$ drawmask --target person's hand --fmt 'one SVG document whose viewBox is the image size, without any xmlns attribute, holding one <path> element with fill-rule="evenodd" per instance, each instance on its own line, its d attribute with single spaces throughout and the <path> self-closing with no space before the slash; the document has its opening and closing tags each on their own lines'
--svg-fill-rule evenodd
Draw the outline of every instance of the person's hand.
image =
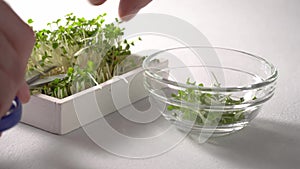
<svg viewBox="0 0 300 169">
<path fill-rule="evenodd" d="M 138 11 L 144 7 L 153 0 L 120 0 L 119 7 L 119 15 L 122 20 L 128 20 L 132 18 Z M 100 5 L 104 3 L 107 0 L 89 0 L 92 4 L 96 5 Z"/>
<path fill-rule="evenodd" d="M 15 96 L 18 96 L 20 100 L 24 103 L 28 101 L 30 97 L 29 89 L 24 79 L 25 72 L 28 59 L 32 51 L 35 40 L 34 34 L 32 29 L 18 17 L 18 16 L 9 6 L 9 5 L 2 0 L 0 0 L 0 118 L 6 114 L 10 107 Z"/>
</svg>

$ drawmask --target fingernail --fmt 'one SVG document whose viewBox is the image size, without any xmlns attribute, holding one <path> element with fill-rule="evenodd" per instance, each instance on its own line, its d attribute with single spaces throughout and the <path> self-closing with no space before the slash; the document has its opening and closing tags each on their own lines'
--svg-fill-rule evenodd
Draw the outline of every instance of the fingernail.
<svg viewBox="0 0 300 169">
<path fill-rule="evenodd" d="M 106 0 L 89 0 L 90 3 L 94 5 L 99 5 L 103 4 Z"/>
</svg>

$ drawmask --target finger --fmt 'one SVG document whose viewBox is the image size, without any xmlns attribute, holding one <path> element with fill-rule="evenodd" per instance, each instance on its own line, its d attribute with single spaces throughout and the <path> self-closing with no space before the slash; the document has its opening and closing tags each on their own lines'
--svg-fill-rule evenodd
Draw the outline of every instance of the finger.
<svg viewBox="0 0 300 169">
<path fill-rule="evenodd" d="M 88 1 L 94 5 L 99 5 L 103 4 L 106 0 L 90 0 Z"/>
<path fill-rule="evenodd" d="M 119 15 L 121 19 L 126 21 L 127 20 L 131 19 L 140 9 L 144 7 L 152 1 L 153 0 L 120 0 L 119 9 Z"/>
<path fill-rule="evenodd" d="M 32 46 L 34 45 L 35 39 L 33 30 L 24 22 L 20 19 L 16 13 L 3 1 L 1 0 L 0 3 L 0 32 L 2 32 L 6 36 L 9 41 L 9 42 L 18 54 L 23 62 L 26 62 L 32 51 Z"/>
<path fill-rule="evenodd" d="M 20 19 L 13 11 L 4 1 L 0 0 L 0 52 L 0 77 L 1 81 L 0 94 L 0 116 L 4 116 L 12 103 L 12 101 L 16 95 L 18 90 L 21 86 L 23 82 L 27 60 L 32 51 L 32 48 L 34 44 L 34 34 L 31 28 Z"/>
<path fill-rule="evenodd" d="M 0 57 L 0 70 L 7 75 L 9 79 L 14 80 L 12 81 L 16 84 L 18 84 L 22 83 L 24 77 L 25 71 L 25 69 L 27 62 L 21 60 L 20 57 L 13 47 L 12 48 L 11 44 L 6 36 L 0 31 L 0 52 L 1 50 Z M 1 82 L 5 84 L 6 81 Z M 0 88 L 3 88 L 7 86 L 4 86 Z M 8 79 L 4 79 L 2 80 L 6 80 Z"/>
<path fill-rule="evenodd" d="M 25 80 L 24 80 L 23 84 L 18 91 L 17 94 L 18 97 L 22 103 L 27 103 L 30 99 L 30 94 L 29 87 L 26 82 Z"/>
<path fill-rule="evenodd" d="M 16 87 L 15 83 L 13 83 L 9 76 L 4 72 L 1 69 L 0 72 L 0 79 L 5 79 L 5 81 L 1 81 L 2 84 L 6 86 L 0 86 L 0 117 L 4 116 L 7 112 L 9 109 L 16 94 Z"/>
<path fill-rule="evenodd" d="M 18 55 L 7 39 L 2 33 L 0 30 L 0 52 L 1 50 L 0 57 L 0 77 L 1 81 L 0 94 L 0 116 L 2 116 L 7 112 L 11 105 L 12 101 L 16 95 L 17 91 L 21 86 L 22 82 L 23 84 L 24 74 L 25 70 L 20 66 L 18 66 L 23 64 L 23 68 L 26 64 L 21 61 L 20 60 Z"/>
</svg>

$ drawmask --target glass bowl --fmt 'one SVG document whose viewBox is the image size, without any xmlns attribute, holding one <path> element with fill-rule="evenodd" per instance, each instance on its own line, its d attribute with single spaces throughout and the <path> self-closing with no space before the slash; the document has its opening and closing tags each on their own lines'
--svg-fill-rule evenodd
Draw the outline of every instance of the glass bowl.
<svg viewBox="0 0 300 169">
<path fill-rule="evenodd" d="M 196 46 L 192 47 L 179 47 L 160 51 L 146 58 L 143 63 L 144 73 L 144 83 L 145 87 L 150 93 L 150 98 L 160 111 L 165 118 L 175 124 L 179 129 L 196 134 L 203 134 L 215 136 L 225 135 L 240 130 L 249 124 L 250 121 L 255 118 L 260 111 L 264 103 L 272 97 L 274 93 L 278 73 L 275 67 L 269 62 L 263 58 L 246 52 L 236 50 L 217 47 L 207 47 Z"/>
</svg>

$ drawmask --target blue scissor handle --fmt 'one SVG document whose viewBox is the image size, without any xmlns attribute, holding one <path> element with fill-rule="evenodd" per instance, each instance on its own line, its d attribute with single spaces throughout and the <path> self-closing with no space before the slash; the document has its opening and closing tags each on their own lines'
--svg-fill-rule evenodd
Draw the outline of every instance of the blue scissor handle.
<svg viewBox="0 0 300 169">
<path fill-rule="evenodd" d="M 9 129 L 13 127 L 20 121 L 22 112 L 22 105 L 19 99 L 16 97 L 13 102 L 12 106 L 11 106 L 9 111 L 10 113 L 8 115 L 4 116 L 0 119 L 0 132 L 2 132 Z"/>
</svg>

